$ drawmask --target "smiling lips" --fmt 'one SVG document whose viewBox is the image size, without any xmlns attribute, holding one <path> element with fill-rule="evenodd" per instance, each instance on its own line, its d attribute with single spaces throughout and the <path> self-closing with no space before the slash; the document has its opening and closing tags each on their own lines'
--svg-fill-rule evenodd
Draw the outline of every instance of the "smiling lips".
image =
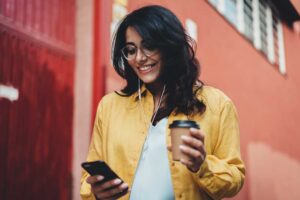
<svg viewBox="0 0 300 200">
<path fill-rule="evenodd" d="M 151 71 L 153 67 L 155 67 L 157 63 L 155 63 L 153 64 L 146 65 L 139 67 L 138 68 L 139 72 L 142 73 L 147 73 Z"/>
</svg>

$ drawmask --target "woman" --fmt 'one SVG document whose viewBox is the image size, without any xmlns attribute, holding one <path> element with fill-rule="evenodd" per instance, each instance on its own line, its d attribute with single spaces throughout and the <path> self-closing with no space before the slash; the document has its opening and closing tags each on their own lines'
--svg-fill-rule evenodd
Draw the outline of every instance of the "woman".
<svg viewBox="0 0 300 200">
<path fill-rule="evenodd" d="M 241 189 L 244 179 L 244 165 L 240 156 L 239 131 L 235 108 L 230 99 L 219 90 L 205 85 L 198 79 L 200 67 L 194 53 L 192 46 L 192 39 L 188 36 L 178 18 L 169 10 L 160 6 L 147 6 L 134 11 L 126 16 L 118 27 L 114 40 L 112 56 L 114 67 L 118 74 L 126 80 L 127 84 L 122 91 L 106 95 L 101 101 L 97 111 L 91 144 L 88 154 L 87 161 L 103 160 L 122 178 L 123 182 L 119 179 L 103 182 L 103 176 L 90 176 L 85 172 L 83 172 L 81 184 L 81 195 L 83 199 L 114 199 L 122 197 L 128 199 L 218 199 L 233 196 Z M 183 159 L 178 162 L 172 160 L 170 144 L 170 131 L 168 127 L 173 120 L 193 120 L 200 124 L 201 130 L 190 128 L 190 136 L 182 138 L 184 144 L 179 148 L 189 159 Z"/>
</svg>

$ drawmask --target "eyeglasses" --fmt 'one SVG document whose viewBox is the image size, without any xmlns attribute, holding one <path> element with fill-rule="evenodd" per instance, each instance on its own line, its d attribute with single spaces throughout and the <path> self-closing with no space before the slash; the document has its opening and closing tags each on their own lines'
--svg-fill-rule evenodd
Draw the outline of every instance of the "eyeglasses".
<svg viewBox="0 0 300 200">
<path fill-rule="evenodd" d="M 136 58 L 138 50 L 138 46 L 137 48 L 134 44 L 126 44 L 121 50 L 122 53 L 125 58 L 126 59 L 130 61 L 130 60 L 134 60 Z M 141 44 L 143 45 L 139 48 L 144 55 L 148 57 L 150 57 L 157 53 L 158 52 L 157 48 L 154 48 L 149 45 Z"/>
</svg>

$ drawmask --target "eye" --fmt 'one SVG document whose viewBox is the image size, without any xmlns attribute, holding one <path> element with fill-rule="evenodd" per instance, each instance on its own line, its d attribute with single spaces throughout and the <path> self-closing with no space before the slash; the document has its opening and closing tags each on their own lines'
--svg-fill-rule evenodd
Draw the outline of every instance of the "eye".
<svg viewBox="0 0 300 200">
<path fill-rule="evenodd" d="M 144 50 L 149 51 L 153 51 L 157 50 L 157 47 L 151 43 L 149 42 L 143 42 L 142 47 Z"/>
<path fill-rule="evenodd" d="M 137 51 L 135 47 L 127 47 L 126 49 L 127 55 L 134 55 L 136 52 Z"/>
<path fill-rule="evenodd" d="M 131 56 L 136 54 L 137 50 L 137 48 L 135 46 L 131 45 L 126 45 L 122 50 L 122 54 L 123 52 L 124 56 L 128 57 L 126 56 Z"/>
</svg>

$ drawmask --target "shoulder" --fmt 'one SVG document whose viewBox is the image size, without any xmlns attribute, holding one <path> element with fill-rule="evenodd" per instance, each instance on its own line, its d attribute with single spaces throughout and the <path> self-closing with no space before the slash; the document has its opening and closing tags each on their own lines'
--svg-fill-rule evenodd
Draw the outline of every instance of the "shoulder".
<svg viewBox="0 0 300 200">
<path fill-rule="evenodd" d="M 121 107 L 125 107 L 129 105 L 129 104 L 133 102 L 133 95 L 129 96 L 126 96 L 119 92 L 112 92 L 103 96 L 98 105 L 97 113 L 98 112 L 100 112 L 102 110 L 108 110 L 112 111 L 113 110 L 117 110 L 121 108 Z"/>
<path fill-rule="evenodd" d="M 234 106 L 232 101 L 224 92 L 217 88 L 210 86 L 208 86 L 204 85 L 197 93 L 197 98 L 202 101 L 206 105 L 207 109 L 209 109 L 212 111 L 218 111 L 222 110 L 225 106 L 230 105 Z"/>
<path fill-rule="evenodd" d="M 204 98 L 212 100 L 222 100 L 226 101 L 231 99 L 224 93 L 224 92 L 217 88 L 210 86 L 204 85 L 197 93 L 197 97 L 200 98 Z"/>
<path fill-rule="evenodd" d="M 103 103 L 111 103 L 115 101 L 119 101 L 119 98 L 123 96 L 120 95 L 116 92 L 111 92 L 109 93 L 104 95 L 101 100 L 100 102 Z"/>
<path fill-rule="evenodd" d="M 103 96 L 102 99 L 101 99 L 99 104 L 107 106 L 111 105 L 120 104 L 127 102 L 131 97 L 132 96 L 126 96 L 121 94 L 123 93 L 116 92 L 113 92 L 109 93 Z"/>
</svg>

